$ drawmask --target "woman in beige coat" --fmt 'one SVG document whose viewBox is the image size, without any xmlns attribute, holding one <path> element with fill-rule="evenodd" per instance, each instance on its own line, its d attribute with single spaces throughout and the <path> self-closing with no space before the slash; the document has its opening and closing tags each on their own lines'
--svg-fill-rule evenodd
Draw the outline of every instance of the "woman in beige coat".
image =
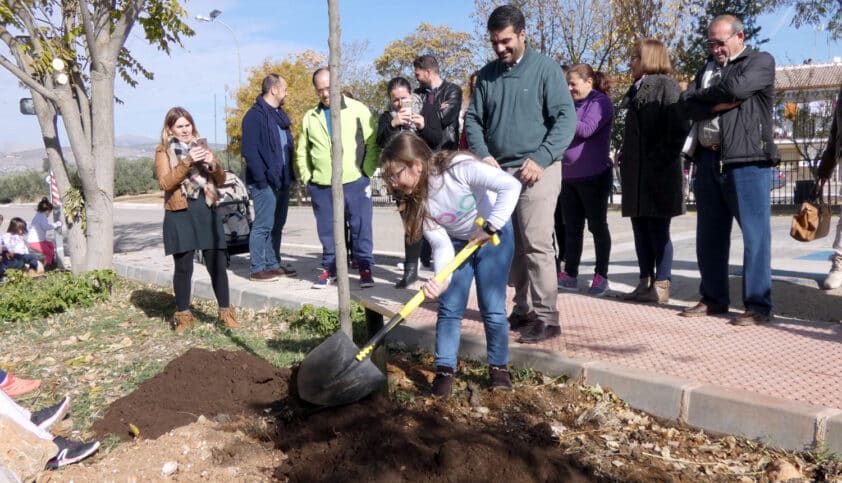
<svg viewBox="0 0 842 483">
<path fill-rule="evenodd" d="M 163 230 L 165 254 L 172 255 L 175 267 L 173 281 L 177 310 L 174 315 L 175 331 L 180 333 L 195 326 L 195 321 L 189 308 L 194 252 L 201 249 L 219 307 L 219 318 L 227 328 L 239 327 L 234 308 L 230 306 L 228 278 L 226 268 L 226 246 L 222 220 L 216 212 L 215 205 L 217 195 L 216 186 L 224 182 L 225 174 L 213 153 L 209 150 L 205 139 L 199 138 L 191 115 L 184 108 L 174 107 L 167 112 L 161 135 L 161 144 L 157 146 L 155 156 L 155 171 L 161 187 L 165 191 L 164 200 L 165 212 Z"/>
</svg>

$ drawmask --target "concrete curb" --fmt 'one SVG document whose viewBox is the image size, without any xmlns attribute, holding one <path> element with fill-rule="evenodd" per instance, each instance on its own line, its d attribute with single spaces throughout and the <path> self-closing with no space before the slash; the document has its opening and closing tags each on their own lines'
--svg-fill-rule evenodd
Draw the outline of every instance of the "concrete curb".
<svg viewBox="0 0 842 483">
<path fill-rule="evenodd" d="M 759 441 L 771 446 L 794 450 L 826 448 L 838 454 L 842 453 L 842 410 L 812 405 L 670 376 L 593 360 L 565 357 L 544 349 L 536 349 L 520 344 L 512 344 L 510 350 L 512 366 L 531 367 L 550 376 L 567 375 L 573 380 L 590 385 L 599 385 L 614 392 L 632 407 L 660 417 L 715 433 L 735 434 Z M 401 324 L 389 336 L 389 340 L 432 352 L 435 347 L 435 331 Z M 485 340 L 473 334 L 462 334 L 460 356 L 482 361 L 486 358 Z"/>
<path fill-rule="evenodd" d="M 792 450 L 824 448 L 842 455 L 842 410 L 812 405 L 651 372 L 604 362 L 563 356 L 553 351 L 513 343 L 510 348 L 511 364 L 520 367 L 530 367 L 551 376 L 567 375 L 575 381 L 611 389 L 632 407 L 663 418 L 713 432 L 741 435 L 774 446 Z M 313 303 L 295 295 L 279 291 L 270 286 L 257 288 L 233 280 L 230 289 L 232 304 L 258 310 L 274 306 L 296 309 L 307 303 Z M 435 346 L 435 329 L 402 324 L 389 333 L 388 340 L 434 352 Z M 172 287 L 171 272 L 119 262 L 114 263 L 116 274 L 131 280 L 163 287 Z M 460 356 L 485 361 L 486 349 L 484 338 L 473 334 L 463 334 L 460 347 Z M 194 276 L 193 291 L 195 297 L 214 299 L 209 279 Z M 324 300 L 320 304 L 334 308 L 328 301 Z"/>
</svg>

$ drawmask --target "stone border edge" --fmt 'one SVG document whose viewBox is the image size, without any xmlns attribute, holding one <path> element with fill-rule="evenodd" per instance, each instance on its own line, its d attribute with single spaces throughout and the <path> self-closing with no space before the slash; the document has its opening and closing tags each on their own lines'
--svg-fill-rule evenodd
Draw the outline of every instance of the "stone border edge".
<svg viewBox="0 0 842 483">
<path fill-rule="evenodd" d="M 787 450 L 810 450 L 824 448 L 842 455 L 842 410 L 813 405 L 731 388 L 684 379 L 599 361 L 563 356 L 553 352 L 515 343 L 510 348 L 511 364 L 515 366 L 530 367 L 549 375 L 569 375 L 571 380 L 612 390 L 632 407 L 650 414 L 713 433 L 738 435 Z M 399 342 L 409 347 L 418 347 L 430 351 L 434 350 L 434 331 L 406 324 L 395 328 L 389 336 L 390 342 Z M 484 361 L 486 355 L 484 338 L 471 334 L 463 334 L 460 347 L 460 356 Z"/>
</svg>

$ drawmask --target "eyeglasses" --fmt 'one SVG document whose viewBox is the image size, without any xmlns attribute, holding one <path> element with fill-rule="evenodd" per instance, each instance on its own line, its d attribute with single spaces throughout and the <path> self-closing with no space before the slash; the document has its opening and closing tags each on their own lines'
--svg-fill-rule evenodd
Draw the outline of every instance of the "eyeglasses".
<svg viewBox="0 0 842 483">
<path fill-rule="evenodd" d="M 721 47 L 725 46 L 728 41 L 738 34 L 735 32 L 725 39 L 723 40 L 714 39 L 710 39 L 705 42 L 708 48 L 714 48 Z"/>
<path fill-rule="evenodd" d="M 395 172 L 388 175 L 387 174 L 386 181 L 391 185 L 392 185 L 396 184 L 399 180 L 401 174 L 405 171 L 407 167 L 405 166 Z"/>
</svg>

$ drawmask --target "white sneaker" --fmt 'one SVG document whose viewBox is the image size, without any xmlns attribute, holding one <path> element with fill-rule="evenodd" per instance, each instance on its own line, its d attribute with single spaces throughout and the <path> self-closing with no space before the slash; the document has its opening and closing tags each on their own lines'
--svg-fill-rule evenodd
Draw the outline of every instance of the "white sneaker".
<svg viewBox="0 0 842 483">
<path fill-rule="evenodd" d="M 834 289 L 842 287 L 842 254 L 835 253 L 829 258 L 832 262 L 832 266 L 825 280 L 823 285 L 825 289 Z"/>
</svg>

